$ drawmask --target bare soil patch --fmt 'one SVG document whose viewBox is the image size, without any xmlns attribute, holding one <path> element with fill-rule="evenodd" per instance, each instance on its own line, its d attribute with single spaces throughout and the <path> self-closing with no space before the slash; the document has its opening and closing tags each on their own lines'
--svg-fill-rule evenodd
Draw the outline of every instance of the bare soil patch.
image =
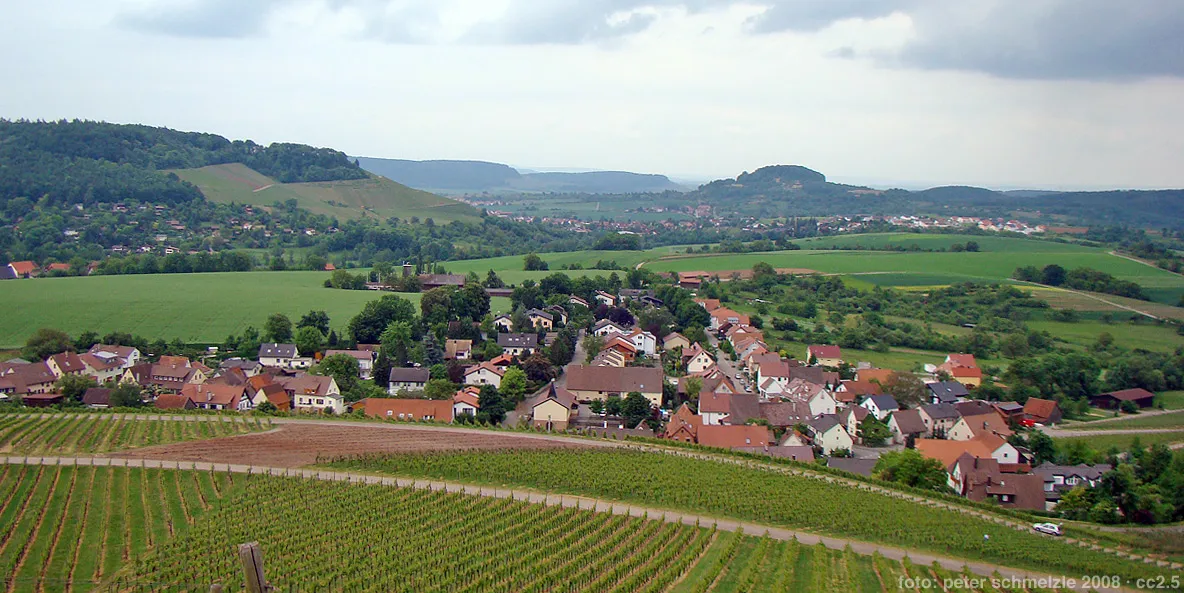
<svg viewBox="0 0 1184 593">
<path fill-rule="evenodd" d="M 277 467 L 300 467 L 333 458 L 370 454 L 478 450 L 561 448 L 579 447 L 577 444 L 527 435 L 503 434 L 441 429 L 415 428 L 391 425 L 361 426 L 298 424 L 293 423 L 269 432 L 142 448 L 113 454 L 112 457 L 225 463 Z"/>
</svg>

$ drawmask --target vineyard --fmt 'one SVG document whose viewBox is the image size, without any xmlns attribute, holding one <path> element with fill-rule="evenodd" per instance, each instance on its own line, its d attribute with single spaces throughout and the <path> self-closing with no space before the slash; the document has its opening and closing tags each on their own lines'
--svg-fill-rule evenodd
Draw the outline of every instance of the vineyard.
<svg viewBox="0 0 1184 593">
<path fill-rule="evenodd" d="M 998 564 L 1070 575 L 1103 574 L 1137 578 L 1168 573 L 1164 570 L 1002 525 L 952 510 L 932 507 L 870 491 L 733 464 L 635 451 L 594 451 L 568 450 L 543 452 L 517 451 L 512 452 L 374 456 L 332 463 L 332 467 L 506 487 L 513 486 L 643 504 L 649 507 L 705 513 L 873 542 Z"/>
<path fill-rule="evenodd" d="M 272 427 L 269 420 L 234 416 L 228 418 L 196 416 L 164 420 L 137 420 L 128 415 L 104 414 L 65 414 L 61 415 L 0 415 L 0 454 L 51 455 L 109 452 L 132 448 L 235 435 L 267 430 Z"/>
<path fill-rule="evenodd" d="M 4 465 L 0 470 L 0 581 L 6 591 L 44 591 L 50 593 L 92 590 L 99 583 L 112 577 L 127 561 L 142 558 L 149 550 L 185 532 L 189 524 L 233 491 L 231 478 L 228 474 L 146 469 Z"/>
<path fill-rule="evenodd" d="M 233 592 L 244 587 L 235 547 L 246 540 L 261 542 L 271 583 L 280 591 L 630 592 L 671 593 L 810 591 L 942 591 L 941 585 L 902 585 L 902 578 L 931 579 L 934 583 L 959 576 L 937 566 L 929 567 L 813 546 L 648 519 L 491 498 L 364 484 L 217 472 L 106 467 L 4 465 L 0 475 L 0 586 L 6 591 L 190 591 L 204 593 L 217 581 Z M 984 584 L 969 590 L 991 593 L 1000 591 Z"/>
</svg>

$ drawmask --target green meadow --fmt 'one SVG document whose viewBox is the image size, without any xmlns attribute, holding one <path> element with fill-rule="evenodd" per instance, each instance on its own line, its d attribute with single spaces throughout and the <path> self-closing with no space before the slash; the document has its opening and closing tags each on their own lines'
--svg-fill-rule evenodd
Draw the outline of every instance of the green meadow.
<svg viewBox="0 0 1184 593">
<path fill-rule="evenodd" d="M 239 272 L 231 273 L 176 274 L 75 277 L 0 282 L 0 307 L 9 313 L 0 328 L 0 348 L 19 347 L 36 330 L 43 327 L 57 328 L 74 335 L 90 329 L 99 333 L 123 331 L 148 337 L 199 343 L 219 343 L 232 333 L 240 333 L 247 326 L 261 327 L 269 314 L 281 312 L 295 319 L 310 310 L 325 310 L 330 316 L 333 327 L 340 332 L 366 303 L 388 293 L 324 289 L 325 272 Z M 499 298 L 491 303 L 495 312 L 509 309 L 509 299 Z M 405 294 L 401 296 L 418 303 L 420 294 Z"/>
</svg>

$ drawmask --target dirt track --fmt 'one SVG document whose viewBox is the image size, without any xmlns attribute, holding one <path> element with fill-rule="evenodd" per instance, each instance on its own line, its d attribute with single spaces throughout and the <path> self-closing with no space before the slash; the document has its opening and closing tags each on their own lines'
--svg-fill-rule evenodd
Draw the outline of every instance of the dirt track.
<svg viewBox="0 0 1184 593">
<path fill-rule="evenodd" d="M 316 463 L 320 459 L 376 453 L 396 453 L 471 450 L 561 448 L 579 447 L 576 443 L 555 439 L 523 437 L 526 435 L 391 427 L 388 431 L 378 426 L 352 426 L 291 423 L 268 432 L 150 447 L 112 454 L 111 457 L 225 463 L 277 467 L 299 467 Z"/>
</svg>

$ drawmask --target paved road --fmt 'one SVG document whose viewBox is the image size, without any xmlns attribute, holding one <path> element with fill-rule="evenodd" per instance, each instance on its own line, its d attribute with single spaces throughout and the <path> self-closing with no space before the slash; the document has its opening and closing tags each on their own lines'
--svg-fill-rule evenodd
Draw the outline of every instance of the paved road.
<svg viewBox="0 0 1184 593">
<path fill-rule="evenodd" d="M 243 474 L 261 474 L 333 481 L 344 481 L 457 493 L 498 498 L 510 498 L 534 503 L 582 509 L 597 512 L 632 516 L 706 527 L 713 526 L 722 531 L 742 531 L 755 535 L 763 534 L 776 540 L 794 540 L 805 545 L 821 544 L 831 549 L 842 550 L 849 546 L 856 553 L 867 555 L 877 553 L 889 559 L 899 561 L 907 558 L 920 565 L 938 564 L 951 571 L 960 572 L 965 567 L 975 574 L 989 577 L 997 573 L 1004 577 L 1039 579 L 1049 575 L 913 551 L 855 540 L 836 538 L 752 523 L 632 505 L 584 497 L 541 493 L 519 490 L 475 486 L 451 482 L 377 476 L 359 473 L 193 462 L 135 459 L 116 459 L 100 457 L 0 457 L 0 462 L 6 464 L 133 467 L 207 471 L 224 471 Z M 1125 591 L 1125 589 L 1102 589 L 1099 591 Z"/>
</svg>

